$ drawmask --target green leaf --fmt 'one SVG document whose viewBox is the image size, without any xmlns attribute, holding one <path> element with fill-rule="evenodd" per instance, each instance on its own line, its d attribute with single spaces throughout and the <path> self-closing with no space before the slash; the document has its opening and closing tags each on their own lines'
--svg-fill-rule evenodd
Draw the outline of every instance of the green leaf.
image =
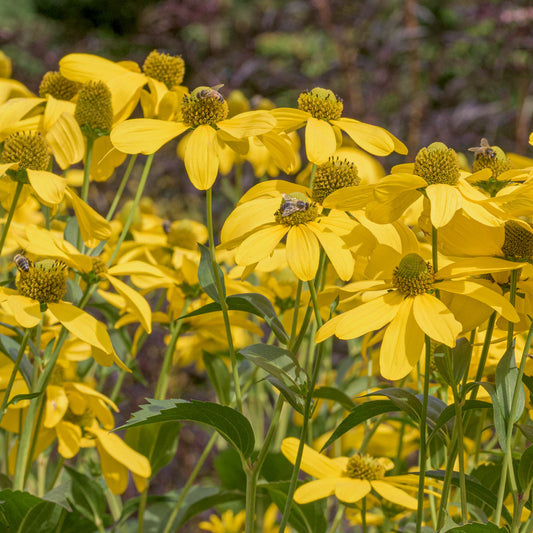
<svg viewBox="0 0 533 533">
<path fill-rule="evenodd" d="M 63 508 L 51 502 L 42 501 L 31 508 L 22 521 L 18 529 L 18 533 L 27 533 L 31 531 L 33 533 L 50 533 L 51 531 L 55 531 L 59 524 L 62 514 L 67 512 Z"/>
<path fill-rule="evenodd" d="M 466 372 L 469 368 L 472 350 L 470 343 L 465 337 L 458 339 L 455 347 L 451 348 L 441 345 L 437 346 L 434 352 L 434 360 L 438 370 L 445 383 L 453 387 L 462 380 Z M 451 359 L 451 370 L 448 366 L 446 353 L 447 349 L 450 351 Z"/>
<path fill-rule="evenodd" d="M 284 383 L 276 378 L 272 376 L 267 376 L 266 380 L 276 387 L 288 402 L 298 413 L 303 414 L 305 405 L 305 401 L 299 391 L 295 391 Z"/>
<path fill-rule="evenodd" d="M 488 392 L 491 398 L 493 406 L 493 417 L 496 434 L 500 445 L 502 449 L 506 449 L 506 426 L 502 411 L 500 407 L 498 402 L 498 398 L 496 388 L 494 384 L 486 382 L 480 382 L 479 384 Z"/>
<path fill-rule="evenodd" d="M 42 394 L 42 390 L 38 392 L 25 394 L 18 394 L 11 398 L 7 405 L 15 405 L 19 402 L 23 400 L 30 400 L 39 396 Z"/>
<path fill-rule="evenodd" d="M 511 414 L 511 408 L 515 387 L 517 386 L 518 374 L 518 370 L 516 364 L 514 348 L 514 343 L 513 346 L 507 350 L 497 366 L 495 378 L 496 386 L 496 392 L 498 400 L 498 404 L 501 410 L 504 420 L 508 421 Z M 521 382 L 519 385 L 519 394 L 513 418 L 510 422 L 513 423 L 519 419 L 523 412 L 525 405 L 525 393 Z"/>
<path fill-rule="evenodd" d="M 232 448 L 228 448 L 218 452 L 218 453 L 214 460 L 214 465 L 221 483 L 222 488 L 229 490 L 238 490 L 245 494 L 246 488 L 246 475 L 243 469 L 241 460 L 238 453 Z"/>
<path fill-rule="evenodd" d="M 499 528 L 496 524 L 490 523 L 485 524 L 479 523 L 471 523 L 447 530 L 450 533 L 507 533 L 507 529 L 505 527 Z"/>
<path fill-rule="evenodd" d="M 101 485 L 93 479 L 81 473 L 70 467 L 65 465 L 64 467 L 72 480 L 71 491 L 72 498 L 71 502 L 73 507 L 79 511 L 84 516 L 97 526 L 102 524 L 105 513 L 106 505 L 105 493 Z"/>
<path fill-rule="evenodd" d="M 528 441 L 533 442 L 533 427 L 526 425 L 517 425 L 517 426 Z"/>
<path fill-rule="evenodd" d="M 15 363 L 17 358 L 20 345 L 12 338 L 2 334 L 0 334 L 0 351 L 8 357 Z M 23 355 L 19 368 L 21 374 L 30 390 L 31 390 L 32 386 L 33 367 L 26 355 Z"/>
<path fill-rule="evenodd" d="M 391 401 L 395 403 L 398 408 L 406 413 L 411 418 L 418 423 L 421 417 L 422 404 L 415 394 L 406 389 L 396 388 L 388 388 L 366 395 L 370 396 L 380 395 L 388 397 Z"/>
<path fill-rule="evenodd" d="M 253 430 L 247 418 L 232 408 L 211 402 L 202 402 L 194 400 L 189 401 L 178 399 L 159 400 L 147 399 L 149 403 L 141 406 L 141 410 L 134 413 L 131 419 L 125 424 L 115 430 L 168 421 L 181 421 L 186 420 L 199 423 L 213 428 L 219 432 L 221 436 L 242 453 L 243 457 L 248 457 L 252 454 L 254 447 L 254 437 Z"/>
<path fill-rule="evenodd" d="M 133 427 L 128 429 L 125 436 L 125 442 L 138 452 L 147 457 L 150 462 L 152 473 L 152 478 L 175 457 L 177 450 L 181 425 L 174 422 L 160 422 L 162 423 Z"/>
<path fill-rule="evenodd" d="M 307 375 L 300 366 L 294 354 L 290 351 L 277 346 L 263 344 L 259 343 L 240 349 L 239 353 L 248 360 L 266 371 L 271 375 L 291 388 L 291 390 L 305 392 L 305 388 L 307 384 Z"/>
<path fill-rule="evenodd" d="M 203 351 L 203 359 L 207 374 L 211 383 L 215 389 L 220 402 L 224 405 L 229 404 L 230 398 L 231 383 L 232 381 L 231 376 L 227 367 L 220 357 Z"/>
<path fill-rule="evenodd" d="M 225 300 L 229 310 L 234 310 L 246 312 L 260 317 L 266 321 L 279 341 L 284 344 L 288 343 L 289 337 L 276 314 L 272 305 L 268 299 L 262 295 L 254 293 L 243 294 L 228 296 Z M 184 316 L 184 319 L 191 317 L 209 313 L 222 311 L 219 302 L 213 302 L 202 307 Z"/>
<path fill-rule="evenodd" d="M 201 258 L 198 271 L 198 277 L 199 283 L 203 290 L 207 294 L 216 302 L 220 302 L 221 298 L 225 299 L 226 295 L 223 272 L 218 264 L 216 266 L 221 284 L 222 289 L 222 293 L 220 296 L 217 289 L 211 256 L 208 248 L 198 242 L 201 254 Z"/>
<path fill-rule="evenodd" d="M 342 406 L 346 410 L 350 411 L 356 406 L 355 402 L 347 395 L 339 389 L 334 387 L 325 386 L 315 389 L 313 394 L 313 398 L 320 399 L 325 399 L 334 401 Z"/>
<path fill-rule="evenodd" d="M 527 448 L 522 455 L 519 463 L 518 470 L 518 476 L 521 488 L 523 492 L 527 490 L 533 481 L 533 445 Z"/>
<path fill-rule="evenodd" d="M 371 418 L 384 413 L 390 413 L 399 410 L 394 402 L 390 400 L 373 400 L 357 406 L 349 414 L 339 425 L 322 448 L 321 452 L 325 449 L 341 436 L 345 433 L 359 424 Z"/>
</svg>

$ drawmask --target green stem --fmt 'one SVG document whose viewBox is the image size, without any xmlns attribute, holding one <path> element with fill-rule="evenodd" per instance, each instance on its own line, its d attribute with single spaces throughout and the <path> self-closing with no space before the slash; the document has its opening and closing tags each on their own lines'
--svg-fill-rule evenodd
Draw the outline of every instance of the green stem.
<svg viewBox="0 0 533 533">
<path fill-rule="evenodd" d="M 64 464 L 65 460 L 64 456 L 59 456 L 54 472 L 51 479 L 48 484 L 47 488 L 46 489 L 47 492 L 53 489 L 56 482 L 60 474 Z"/>
<path fill-rule="evenodd" d="M 92 159 L 93 150 L 95 139 L 93 136 L 87 136 L 86 149 L 86 156 L 84 168 L 84 175 L 80 199 L 87 204 L 88 198 L 89 187 L 90 179 L 90 171 Z M 81 233 L 81 229 L 78 228 L 77 242 L 77 246 L 78 250 L 84 250 L 84 246 Z"/>
<path fill-rule="evenodd" d="M 223 316 L 228 344 L 228 348 L 232 369 L 235 392 L 236 407 L 238 411 L 242 413 L 242 398 L 240 380 L 236 353 L 234 347 L 227 303 L 225 297 L 220 277 L 218 264 L 216 259 L 214 237 L 212 195 L 212 187 L 206 191 L 206 204 L 207 224 L 209 240 L 209 250 L 211 259 L 212 269 L 214 275 L 217 292 L 220 301 L 219 302 Z"/>
<path fill-rule="evenodd" d="M 123 177 L 107 214 L 106 218 L 107 222 L 111 220 L 115 212 L 122 195 L 130 176 L 136 160 L 138 154 L 133 154 L 130 158 L 129 162 Z"/>
<path fill-rule="evenodd" d="M 341 522 L 344 515 L 345 506 L 341 503 L 339 502 L 337 511 L 333 521 L 332 522 L 330 527 L 327 532 L 328 533 L 335 533 L 337 529 Z"/>
<path fill-rule="evenodd" d="M 317 165 L 314 163 L 313 162 L 310 177 L 310 184 L 309 186 L 312 190 L 315 174 L 317 169 Z"/>
<path fill-rule="evenodd" d="M 137 529 L 138 533 L 143 533 L 144 525 L 144 515 L 147 503 L 148 493 L 148 486 L 143 491 L 140 497 L 138 510 L 137 517 Z"/>
<path fill-rule="evenodd" d="M 218 437 L 218 433 L 214 432 L 203 451 L 185 485 L 181 492 L 179 497 L 170 515 L 164 530 L 163 533 L 171 533 L 173 523 L 178 514 L 182 504 L 197 476 L 199 472 L 206 460 Z"/>
<path fill-rule="evenodd" d="M 7 218 L 5 224 L 3 225 L 2 232 L 0 236 L 0 253 L 1 255 L 6 240 L 8 231 L 15 212 L 18 201 L 23 188 L 23 183 L 17 182 L 16 188 Z"/>
<path fill-rule="evenodd" d="M 516 295 L 517 283 L 519 273 L 519 269 L 511 270 L 510 279 L 510 292 L 509 297 L 511 305 L 514 307 L 516 299 Z M 508 320 L 507 350 L 509 350 L 512 346 L 514 331 L 514 323 Z"/>
<path fill-rule="evenodd" d="M 300 280 L 298 280 L 297 289 L 295 299 L 293 314 L 290 339 L 289 344 L 289 348 L 293 342 L 296 338 L 296 336 L 298 317 L 302 290 L 303 282 Z"/>
<path fill-rule="evenodd" d="M 425 339 L 426 348 L 425 353 L 425 362 L 422 406 L 420 424 L 420 441 L 419 464 L 419 476 L 418 499 L 417 514 L 416 533 L 420 533 L 422 525 L 425 481 L 425 474 L 427 455 L 426 430 L 426 422 L 428 406 L 430 369 L 431 357 L 431 343 L 430 339 L 426 334 Z"/>
<path fill-rule="evenodd" d="M 21 343 L 19 349 L 15 363 L 6 388 L 4 394 L 0 408 L 0 421 L 1 421 L 5 413 L 13 385 L 20 367 L 20 364 L 22 360 L 28 341 L 33 330 L 33 328 L 26 329 Z"/>
<path fill-rule="evenodd" d="M 127 218 L 114 250 L 107 264 L 108 268 L 112 264 L 122 245 L 128 233 L 137 208 L 142 197 L 143 193 L 149 174 L 154 155 L 155 154 L 150 154 L 147 158 L 145 164 L 139 183 L 135 197 Z"/>
</svg>

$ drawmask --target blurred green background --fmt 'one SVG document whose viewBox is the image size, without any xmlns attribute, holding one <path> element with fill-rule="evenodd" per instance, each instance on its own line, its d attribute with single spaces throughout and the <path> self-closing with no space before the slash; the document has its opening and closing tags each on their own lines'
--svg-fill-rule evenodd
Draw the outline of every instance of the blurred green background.
<svg viewBox="0 0 533 533">
<path fill-rule="evenodd" d="M 533 99 L 533 10 L 530 0 L 512 1 L 488 0 L 428 0 L 382 0 L 374 2 L 327 0 L 50 0 L 0 1 L 0 46 L 14 61 L 14 76 L 36 91 L 41 77 L 47 70 L 57 70 L 59 59 L 68 52 L 92 52 L 114 60 L 131 59 L 141 63 L 152 49 L 183 55 L 187 65 L 186 86 L 225 84 L 223 92 L 239 88 L 249 97 L 258 94 L 271 98 L 278 106 L 295 106 L 298 93 L 316 86 L 328 87 L 344 99 L 345 115 L 383 126 L 408 143 L 411 159 L 419 148 L 437 139 L 460 151 L 477 144 L 483 135 L 506 150 L 533 156 L 527 140 L 532 127 Z"/>
</svg>

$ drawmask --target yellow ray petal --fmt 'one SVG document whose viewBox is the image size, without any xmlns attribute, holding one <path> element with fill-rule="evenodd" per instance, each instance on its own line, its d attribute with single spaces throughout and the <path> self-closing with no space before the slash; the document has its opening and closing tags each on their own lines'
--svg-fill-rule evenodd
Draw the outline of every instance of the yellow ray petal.
<svg viewBox="0 0 533 533">
<path fill-rule="evenodd" d="M 229 119 L 218 122 L 217 126 L 222 130 L 237 138 L 249 137 L 263 134 L 269 132 L 276 124 L 276 120 L 270 112 L 266 111 L 247 111 L 239 114 Z"/>
<path fill-rule="evenodd" d="M 287 181 L 283 180 L 266 180 L 266 181 L 259 183 L 254 186 L 243 195 L 239 201 L 239 205 L 249 202 L 251 200 L 261 197 L 273 197 L 278 198 L 281 204 L 281 197 L 280 193 L 285 193 L 290 194 L 296 192 L 300 192 L 310 197 L 311 197 L 311 191 L 308 187 Z"/>
<path fill-rule="evenodd" d="M 125 492 L 128 484 L 128 469 L 122 464 L 115 459 L 112 455 L 107 452 L 98 439 L 97 438 L 96 447 L 99 454 L 102 473 L 108 487 L 113 494 L 121 494 Z"/>
<path fill-rule="evenodd" d="M 462 198 L 458 190 L 452 186 L 444 184 L 431 184 L 426 189 L 426 193 L 431 203 L 430 216 L 432 223 L 437 229 L 448 224 L 456 212 L 461 208 L 463 203 Z"/>
<path fill-rule="evenodd" d="M 333 155 L 336 149 L 337 143 L 334 131 L 331 125 L 326 121 L 317 119 L 313 117 L 309 117 L 305 130 L 305 141 L 306 151 L 309 161 L 319 165 L 326 163 L 329 157 Z"/>
<path fill-rule="evenodd" d="M 324 207 L 351 211 L 363 209 L 373 197 L 374 185 L 358 185 L 356 186 L 344 187 L 331 193 L 323 202 Z"/>
<path fill-rule="evenodd" d="M 110 135 L 111 142 L 119 151 L 129 154 L 151 154 L 155 152 L 162 146 L 188 129 L 187 125 L 175 121 L 170 122 L 153 119 L 132 119 L 121 123 L 114 127 Z"/>
<path fill-rule="evenodd" d="M 413 510 L 417 508 L 417 499 L 410 495 L 402 489 L 395 487 L 384 480 L 373 480 L 371 483 L 372 487 L 380 496 L 393 503 Z"/>
<path fill-rule="evenodd" d="M 278 108 L 271 110 L 271 114 L 276 118 L 277 122 L 276 130 L 290 132 L 298 129 L 303 126 L 311 115 L 307 112 L 292 108 Z"/>
<path fill-rule="evenodd" d="M 339 478 L 332 479 L 322 479 L 310 481 L 300 486 L 295 492 L 293 500 L 300 504 L 303 504 L 315 501 L 329 496 L 335 493 L 335 488 L 339 482 Z"/>
<path fill-rule="evenodd" d="M 47 206 L 52 207 L 57 205 L 62 202 L 67 183 L 66 179 L 47 171 L 40 170 L 40 171 L 27 169 L 27 172 L 29 181 L 34 191 L 40 202 Z"/>
<path fill-rule="evenodd" d="M 66 113 L 62 113 L 54 123 L 46 134 L 46 140 L 50 147 L 58 164 L 63 171 L 75 163 L 78 163 L 83 158 L 85 147 L 84 138 L 78 123 L 72 114 Z"/>
<path fill-rule="evenodd" d="M 260 139 L 274 160 L 277 166 L 285 172 L 291 174 L 297 170 L 299 163 L 293 144 L 288 136 L 284 134 L 277 134 L 272 132 L 268 132 L 260 136 Z"/>
<path fill-rule="evenodd" d="M 302 460 L 301 465 L 301 470 L 314 477 L 319 478 L 337 478 L 342 476 L 342 469 L 337 466 L 329 457 L 319 453 L 307 445 L 304 445 Z M 300 443 L 299 439 L 292 437 L 284 439 L 281 446 L 281 450 L 283 454 L 290 462 L 294 464 L 296 460 L 297 452 Z"/>
<path fill-rule="evenodd" d="M 314 233 L 304 225 L 297 225 L 290 228 L 287 235 L 286 254 L 288 265 L 293 272 L 301 281 L 308 281 L 314 278 L 317 271 L 320 257 L 320 246 Z"/>
<path fill-rule="evenodd" d="M 414 297 L 413 311 L 416 321 L 421 329 L 432 339 L 445 344 L 451 347 L 455 346 L 456 339 L 462 329 L 462 325 L 455 318 L 453 314 L 439 299 L 429 294 L 422 294 Z"/>
<path fill-rule="evenodd" d="M 58 451 L 61 456 L 67 459 L 74 457 L 79 452 L 82 432 L 80 427 L 70 422 L 62 421 L 57 425 L 56 429 L 58 440 Z"/>
<path fill-rule="evenodd" d="M 11 310 L 17 323 L 26 328 L 31 328 L 37 326 L 41 320 L 40 304 L 36 301 L 21 295 L 11 295 L 6 302 L 6 304 Z"/>
<path fill-rule="evenodd" d="M 371 484 L 368 480 L 358 479 L 353 479 L 345 478 L 338 481 L 335 488 L 335 496 L 341 501 L 348 503 L 356 503 L 368 494 L 371 490 Z"/>
<path fill-rule="evenodd" d="M 63 417 L 67 410 L 69 403 L 65 390 L 62 386 L 50 385 L 46 389 L 46 400 L 45 409 L 44 426 L 50 428 L 56 426 Z"/>
<path fill-rule="evenodd" d="M 338 338 L 345 339 L 350 339 L 357 338 L 371 331 L 378 330 L 392 320 L 398 311 L 404 297 L 399 291 L 394 291 L 380 296 L 374 299 L 364 303 L 353 309 L 344 313 L 342 321 L 340 320 L 335 333 Z"/>
<path fill-rule="evenodd" d="M 515 309 L 507 299 L 493 290 L 473 281 L 459 281 L 451 280 L 441 282 L 436 285 L 437 288 L 455 294 L 462 294 L 471 298 L 479 301 L 489 306 L 499 314 L 511 322 L 519 322 L 519 317 Z"/>
<path fill-rule="evenodd" d="M 190 180 L 194 187 L 200 190 L 207 190 L 212 186 L 216 179 L 218 173 L 219 161 L 215 145 L 216 141 L 216 130 L 208 125 L 200 125 L 191 134 L 187 143 L 184 156 L 185 167 Z"/>
<path fill-rule="evenodd" d="M 274 249 L 289 230 L 289 226 L 279 225 L 273 225 L 260 229 L 252 234 L 243 241 L 236 254 L 235 258 L 236 264 L 245 266 L 249 264 L 256 263 L 267 257 L 272 253 Z"/>
<path fill-rule="evenodd" d="M 424 345 L 424 337 L 423 333 L 417 325 L 414 319 L 412 311 L 413 303 L 413 298 L 407 297 L 401 302 L 396 315 L 388 326 L 385 332 L 380 352 L 380 373 L 385 379 L 396 380 L 404 378 L 412 369 L 416 364 L 421 356 Z"/>
<path fill-rule="evenodd" d="M 520 263 L 508 261 L 500 258 L 492 257 L 477 257 L 473 258 L 461 259 L 442 268 L 435 275 L 435 279 L 448 279 L 450 278 L 485 274 L 495 272 L 501 272 L 523 267 L 526 263 Z"/>
</svg>

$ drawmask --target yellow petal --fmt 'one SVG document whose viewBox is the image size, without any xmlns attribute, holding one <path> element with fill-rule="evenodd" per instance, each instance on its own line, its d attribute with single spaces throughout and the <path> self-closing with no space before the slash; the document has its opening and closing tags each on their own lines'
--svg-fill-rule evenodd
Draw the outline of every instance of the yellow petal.
<svg viewBox="0 0 533 533">
<path fill-rule="evenodd" d="M 456 339 L 462 329 L 462 325 L 456 320 L 453 314 L 439 299 L 429 294 L 421 294 L 414 297 L 413 312 L 417 323 L 422 330 L 432 339 L 451 347 L 455 346 Z"/>
<path fill-rule="evenodd" d="M 347 281 L 352 278 L 355 262 L 354 258 L 351 252 L 347 247 L 344 241 L 336 234 L 330 231 L 325 231 L 316 224 L 310 223 L 308 226 L 313 232 L 319 240 L 320 244 L 329 258 L 334 269 L 342 280 Z"/>
<path fill-rule="evenodd" d="M 303 126 L 311 115 L 307 112 L 292 108 L 277 108 L 270 111 L 275 118 L 277 122 L 276 130 L 290 132 L 298 129 Z"/>
<path fill-rule="evenodd" d="M 73 389 L 86 396 L 100 400 L 111 407 L 115 412 L 119 412 L 117 405 L 109 398 L 103 394 L 92 388 L 88 386 L 81 383 L 71 382 L 70 385 Z"/>
<path fill-rule="evenodd" d="M 266 111 L 247 111 L 239 114 L 229 119 L 218 122 L 217 126 L 224 131 L 236 138 L 240 138 L 260 135 L 269 132 L 276 124 L 276 120 L 270 112 Z"/>
<path fill-rule="evenodd" d="M 305 130 L 305 139 L 306 151 L 309 161 L 319 165 L 326 163 L 329 157 L 333 155 L 336 149 L 337 143 L 334 131 L 330 124 L 326 121 L 317 119 L 313 117 L 309 117 Z"/>
<path fill-rule="evenodd" d="M 96 441 L 96 447 L 99 454 L 102 473 L 108 487 L 113 494 L 121 494 L 125 492 L 128 484 L 128 469 L 111 455 L 106 450 L 102 445 L 99 440 Z"/>
<path fill-rule="evenodd" d="M 40 98 L 17 98 L 9 100 L 0 106 L 0 142 L 6 139 L 10 134 L 21 126 L 20 122 L 26 114 L 30 113 L 39 105 L 44 104 L 45 100 Z M 41 117 L 36 114 L 37 121 L 36 126 L 40 121 Z M 23 129 L 27 132 L 27 127 Z"/>
<path fill-rule="evenodd" d="M 45 409 L 44 426 L 50 428 L 56 426 L 63 417 L 67 410 L 69 404 L 69 400 L 63 387 L 55 385 L 49 385 L 46 389 L 46 400 Z"/>
<path fill-rule="evenodd" d="M 187 125 L 175 121 L 170 122 L 153 119 L 132 119 L 121 123 L 114 127 L 111 132 L 110 137 L 112 143 L 119 151 L 129 154 L 151 154 L 155 152 L 165 144 L 188 129 Z"/>
<path fill-rule="evenodd" d="M 41 315 L 40 304 L 36 301 L 21 295 L 11 295 L 6 302 L 6 304 L 11 310 L 17 323 L 26 328 L 32 328 L 38 325 L 41 320 Z"/>
<path fill-rule="evenodd" d="M 108 353 L 113 353 L 113 348 L 107 331 L 106 326 L 84 311 L 67 302 L 60 302 L 58 303 L 49 303 L 48 308 L 67 330 L 80 339 Z"/>
<path fill-rule="evenodd" d="M 320 247 L 315 234 L 304 225 L 295 225 L 290 228 L 287 235 L 286 254 L 288 264 L 290 268 L 298 278 L 303 281 L 308 281 L 313 279 L 317 271 L 320 257 Z"/>
<path fill-rule="evenodd" d="M 90 179 L 96 181 L 104 181 L 112 176 L 116 168 L 122 164 L 126 158 L 126 154 L 116 149 L 112 144 L 109 135 L 105 135 L 97 138 L 94 142 L 92 160 L 90 171 Z"/>
<path fill-rule="evenodd" d="M 84 138 L 78 123 L 72 114 L 66 113 L 62 113 L 46 134 L 46 140 L 52 150 L 55 159 L 62 170 L 66 169 L 75 163 L 78 163 L 83 158 L 85 147 Z"/>
<path fill-rule="evenodd" d="M 458 190 L 452 186 L 444 184 L 431 184 L 426 189 L 426 193 L 430 201 L 431 206 L 430 213 L 431 222 L 437 229 L 448 224 L 454 215 L 462 206 L 462 198 Z"/>
<path fill-rule="evenodd" d="M 325 498 L 335 493 L 335 489 L 340 480 L 337 477 L 332 479 L 329 478 L 325 479 L 321 479 L 307 482 L 299 487 L 294 494 L 294 501 L 300 504 L 304 504 Z"/>
<path fill-rule="evenodd" d="M 145 299 L 134 289 L 120 280 L 108 274 L 107 273 L 104 277 L 110 282 L 118 293 L 123 296 L 129 305 L 128 306 L 138 319 L 147 333 L 151 333 L 151 310 L 149 305 Z"/>
<path fill-rule="evenodd" d="M 45 205 L 52 208 L 62 202 L 67 183 L 66 179 L 47 171 L 40 170 L 40 171 L 27 169 L 27 172 L 30 183 L 39 201 Z"/>
<path fill-rule="evenodd" d="M 273 198 L 266 199 L 262 198 L 252 200 L 237 206 L 225 221 L 221 231 L 221 242 L 230 246 L 230 241 L 237 240 L 255 229 L 267 224 L 271 225 L 275 223 L 275 218 L 274 214 L 281 204 L 281 199 L 278 195 Z"/>
<path fill-rule="evenodd" d="M 314 477 L 319 478 L 338 478 L 342 476 L 343 471 L 328 457 L 319 453 L 307 445 L 304 446 L 301 464 L 301 470 Z M 283 454 L 290 462 L 294 464 L 296 460 L 297 452 L 300 443 L 299 439 L 292 437 L 284 439 L 281 446 L 281 450 Z"/>
<path fill-rule="evenodd" d="M 260 139 L 274 160 L 276 164 L 280 169 L 289 174 L 293 173 L 298 167 L 298 163 L 299 161 L 293 145 L 289 137 L 286 135 L 278 133 L 268 132 L 260 136 Z"/>
<path fill-rule="evenodd" d="M 391 197 L 395 197 L 404 192 L 427 187 L 427 182 L 422 178 L 413 174 L 398 172 L 385 177 L 375 185 L 374 190 L 375 199 L 380 202 L 388 201 Z"/>
<path fill-rule="evenodd" d="M 280 193 L 285 193 L 290 194 L 296 192 L 300 192 L 310 197 L 312 193 L 309 187 L 283 180 L 267 180 L 255 185 L 243 195 L 239 201 L 239 205 L 241 205 L 259 197 L 268 197 L 277 198 L 281 205 L 281 197 Z"/>
<path fill-rule="evenodd" d="M 511 322 L 519 322 L 519 317 L 515 309 L 507 299 L 493 290 L 473 281 L 444 281 L 435 285 L 438 289 L 457 294 L 462 294 L 471 298 L 479 301 L 489 306 L 499 314 Z"/>
<path fill-rule="evenodd" d="M 67 187 L 65 191 L 66 196 L 70 199 L 77 219 L 83 241 L 89 247 L 95 247 L 100 241 L 109 239 L 111 232 L 111 227 L 110 223 L 87 204 L 79 198 L 73 190 Z"/>
<path fill-rule="evenodd" d="M 82 432 L 80 427 L 72 423 L 66 421 L 62 421 L 57 425 L 56 430 L 58 441 L 58 451 L 61 456 L 67 459 L 74 457 L 79 452 Z"/>
<path fill-rule="evenodd" d="M 279 225 L 275 225 L 266 227 L 258 230 L 245 239 L 240 246 L 236 254 L 235 258 L 236 264 L 245 266 L 249 264 L 256 263 L 270 255 L 281 240 L 289 230 L 289 226 Z"/>
<path fill-rule="evenodd" d="M 526 263 L 520 263 L 508 261 L 500 258 L 492 257 L 477 257 L 471 258 L 461 259 L 442 268 L 435 275 L 435 279 L 448 279 L 456 277 L 479 275 L 495 272 L 501 272 L 523 267 Z"/>
<path fill-rule="evenodd" d="M 399 291 L 393 291 L 364 303 L 342 315 L 343 319 L 339 321 L 335 334 L 338 338 L 345 339 L 350 339 L 357 338 L 371 331 L 377 330 L 384 326 L 392 320 L 398 311 L 404 297 Z"/>
<path fill-rule="evenodd" d="M 69 79 L 84 83 L 93 80 L 97 80 L 108 81 L 132 71 L 122 65 L 96 55 L 81 53 L 73 53 L 65 56 L 60 60 L 59 65 L 61 74 Z M 138 75 L 140 76 L 146 79 L 143 75 Z"/>
<path fill-rule="evenodd" d="M 384 480 L 373 480 L 371 483 L 372 487 L 380 496 L 393 503 L 413 510 L 416 509 L 418 504 L 417 499 L 407 493 L 403 490 L 388 483 Z"/>
<path fill-rule="evenodd" d="M 356 503 L 368 494 L 371 490 L 371 484 L 368 480 L 360 479 L 346 479 L 346 478 L 338 481 L 335 488 L 335 496 L 341 501 L 348 503 Z"/>
<path fill-rule="evenodd" d="M 205 190 L 210 189 L 217 177 L 219 165 L 219 161 L 215 145 L 216 141 L 216 130 L 208 125 L 200 125 L 191 134 L 187 143 L 184 156 L 185 167 L 190 180 L 194 187 L 200 190 Z"/>
<path fill-rule="evenodd" d="M 354 186 L 344 187 L 331 193 L 323 202 L 324 207 L 329 208 L 340 209 L 350 211 L 357 210 L 361 210 L 365 208 L 369 201 L 373 199 L 374 185 L 358 185 Z"/>
<path fill-rule="evenodd" d="M 414 367 L 422 354 L 425 339 L 423 333 L 417 325 L 414 319 L 412 311 L 413 305 L 413 298 L 407 297 L 401 302 L 396 315 L 388 326 L 385 332 L 380 352 L 380 373 L 385 379 L 394 380 L 398 380 L 404 378 Z"/>
</svg>

